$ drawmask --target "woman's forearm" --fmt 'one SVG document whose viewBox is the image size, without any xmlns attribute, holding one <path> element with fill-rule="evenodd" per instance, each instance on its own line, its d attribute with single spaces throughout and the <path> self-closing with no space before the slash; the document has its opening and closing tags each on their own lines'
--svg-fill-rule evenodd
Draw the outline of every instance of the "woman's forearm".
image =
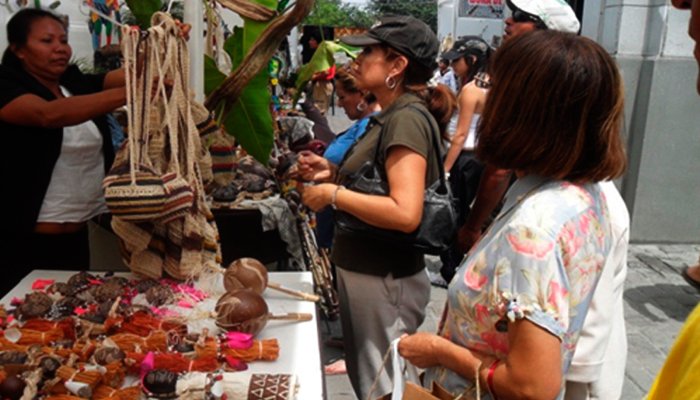
<svg viewBox="0 0 700 400">
<path fill-rule="evenodd" d="M 126 100 L 126 95 L 124 87 L 120 88 L 109 89 L 98 93 L 88 95 L 76 96 L 55 100 L 47 103 L 43 110 L 41 121 L 42 126 L 52 128 L 76 125 L 110 112 L 125 104 Z"/>
<path fill-rule="evenodd" d="M 125 104 L 126 98 L 125 87 L 106 90 L 93 94 L 75 96 L 48 101 L 31 94 L 23 95 L 15 99 L 0 109 L 0 120 L 19 126 L 37 126 L 47 128 L 57 128 L 79 124 L 107 113 Z"/>
<path fill-rule="evenodd" d="M 105 76 L 103 86 L 103 90 L 122 87 L 126 86 L 125 85 L 125 73 L 123 68 L 119 68 L 119 69 L 108 72 Z"/>
</svg>

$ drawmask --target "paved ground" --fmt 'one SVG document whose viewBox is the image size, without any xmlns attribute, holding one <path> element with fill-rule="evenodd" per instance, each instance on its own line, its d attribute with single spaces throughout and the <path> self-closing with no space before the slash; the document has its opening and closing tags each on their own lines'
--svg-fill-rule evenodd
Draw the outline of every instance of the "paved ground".
<svg viewBox="0 0 700 400">
<path fill-rule="evenodd" d="M 697 263 L 700 245 L 646 244 L 630 245 L 625 295 L 625 315 L 629 349 L 628 354 L 625 383 L 623 389 L 622 400 L 639 400 L 646 394 L 656 374 L 662 365 L 686 317 L 700 300 L 700 293 L 687 285 L 679 274 L 682 268 Z M 334 400 L 356 399 L 346 375 L 326 376 L 328 398 Z M 444 289 L 433 287 L 427 318 L 420 330 L 435 331 L 446 294 Z M 337 108 L 334 116 L 329 114 L 329 124 L 335 132 L 340 132 L 350 124 L 342 109 Z M 340 357 L 340 351 L 336 348 L 324 345 L 323 353 L 326 360 Z M 328 324 L 325 337 L 340 336 L 339 323 Z"/>
</svg>

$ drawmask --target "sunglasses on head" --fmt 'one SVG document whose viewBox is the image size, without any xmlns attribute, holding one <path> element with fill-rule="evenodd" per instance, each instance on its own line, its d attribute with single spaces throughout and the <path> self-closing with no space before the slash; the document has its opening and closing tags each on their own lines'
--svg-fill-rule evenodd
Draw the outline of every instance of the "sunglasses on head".
<svg viewBox="0 0 700 400">
<path fill-rule="evenodd" d="M 513 10 L 511 16 L 514 22 L 520 23 L 531 22 L 537 25 L 539 29 L 544 29 L 547 27 L 540 18 L 534 15 L 525 12 L 520 10 Z"/>
</svg>

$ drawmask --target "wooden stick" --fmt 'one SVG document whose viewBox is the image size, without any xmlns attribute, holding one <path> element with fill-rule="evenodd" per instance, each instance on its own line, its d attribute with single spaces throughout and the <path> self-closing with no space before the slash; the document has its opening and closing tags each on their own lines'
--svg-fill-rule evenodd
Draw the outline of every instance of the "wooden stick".
<svg viewBox="0 0 700 400">
<path fill-rule="evenodd" d="M 313 315 L 309 313 L 289 313 L 277 315 L 269 314 L 268 317 L 269 320 L 277 320 L 300 321 L 310 321 L 313 319 Z"/>
<path fill-rule="evenodd" d="M 317 295 L 291 289 L 284 287 L 277 283 L 272 282 L 268 282 L 267 287 L 276 290 L 293 296 L 301 299 L 309 301 L 316 302 L 320 301 L 320 297 Z"/>
</svg>

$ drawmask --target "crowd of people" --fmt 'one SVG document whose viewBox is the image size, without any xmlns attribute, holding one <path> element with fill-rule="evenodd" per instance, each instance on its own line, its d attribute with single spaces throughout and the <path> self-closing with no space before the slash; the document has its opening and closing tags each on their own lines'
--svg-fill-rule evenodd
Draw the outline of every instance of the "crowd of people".
<svg viewBox="0 0 700 400">
<path fill-rule="evenodd" d="M 629 212 L 612 181 L 625 173 L 627 159 L 621 137 L 624 99 L 621 75 L 615 61 L 598 43 L 578 35 L 580 24 L 572 8 L 563 0 L 510 0 L 503 44 L 496 50 L 478 36 L 459 37 L 448 52 L 438 54 L 438 39 L 426 24 L 410 16 L 389 16 L 363 34 L 341 37 L 342 42 L 363 49 L 349 67 L 332 71 L 339 103 L 354 125 L 339 134 L 333 133 L 310 101 L 303 109 L 315 123 L 316 136 L 328 142 L 324 155 L 301 151 L 298 161 L 299 178 L 309 182 L 301 194 L 305 205 L 318 213 L 318 236 L 320 245 L 329 249 L 336 269 L 347 372 L 358 399 L 390 393 L 392 365 L 385 365 L 385 352 L 398 337 L 398 351 L 410 364 L 409 377 L 430 389 L 439 387 L 455 398 L 613 399 L 621 397 L 626 355 L 623 297 L 629 229 Z M 6 293 L 32 268 L 89 269 L 87 222 L 106 213 L 101 183 L 115 156 L 104 115 L 126 103 L 124 71 L 88 76 L 70 64 L 71 50 L 63 21 L 48 11 L 24 8 L 7 23 L 9 45 L 0 65 L 0 129 L 7 134 L 2 157 L 6 216 L 0 264 L 8 266 L 1 290 Z M 447 304 L 438 332 L 415 333 L 424 320 L 431 290 L 423 253 L 408 241 L 381 240 L 333 224 L 336 215 L 351 216 L 367 227 L 411 235 L 424 225 L 424 192 L 446 172 L 457 205 L 459 230 L 442 255 L 442 276 L 449 282 Z M 695 309 L 649 394 L 649 399 L 698 399 L 700 307 Z M 690 37 L 700 40 L 700 1 L 674 0 L 676 8 L 691 9 Z M 383 196 L 359 190 L 356 182 L 370 167 L 379 171 L 373 182 L 386 190 Z M 682 272 L 688 282 L 700 290 L 700 265 Z"/>
</svg>

